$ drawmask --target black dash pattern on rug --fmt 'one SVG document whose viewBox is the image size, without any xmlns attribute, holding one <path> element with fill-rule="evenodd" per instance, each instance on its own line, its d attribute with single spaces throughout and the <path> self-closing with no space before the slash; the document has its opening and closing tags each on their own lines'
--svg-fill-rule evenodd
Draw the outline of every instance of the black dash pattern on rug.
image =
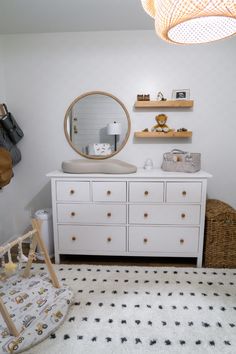
<svg viewBox="0 0 236 354">
<path fill-rule="evenodd" d="M 51 354 L 61 351 L 60 345 L 64 346 L 64 351 L 71 354 L 88 352 L 102 354 L 111 352 L 115 354 L 126 352 L 130 354 L 152 352 L 169 352 L 187 354 L 195 351 L 227 354 L 236 353 L 236 293 L 235 289 L 236 279 L 236 274 L 235 270 L 183 268 L 169 268 L 126 266 L 69 265 L 56 266 L 56 268 L 61 280 L 72 288 L 74 295 L 74 301 L 66 320 L 56 333 L 50 334 L 48 341 L 53 344 L 53 352 L 47 345 L 47 340 L 39 344 L 36 348 L 32 348 L 30 354 L 37 354 L 41 350 Z"/>
</svg>

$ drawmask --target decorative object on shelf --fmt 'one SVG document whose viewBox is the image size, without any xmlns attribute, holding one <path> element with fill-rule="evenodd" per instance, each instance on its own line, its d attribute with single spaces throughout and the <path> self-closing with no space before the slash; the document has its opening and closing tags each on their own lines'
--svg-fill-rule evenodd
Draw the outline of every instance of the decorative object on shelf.
<svg viewBox="0 0 236 354">
<path fill-rule="evenodd" d="M 190 96 L 190 90 L 188 89 L 174 89 L 172 92 L 172 99 L 175 100 L 189 100 Z"/>
<path fill-rule="evenodd" d="M 150 101 L 150 94 L 138 94 L 137 97 L 137 101 Z"/>
<path fill-rule="evenodd" d="M 178 149 L 174 149 L 169 152 L 163 154 L 163 161 L 161 167 L 164 171 L 175 172 L 186 172 L 193 173 L 199 171 L 201 168 L 201 154 L 199 153 L 192 153 L 184 151 Z"/>
<path fill-rule="evenodd" d="M 185 132 L 189 130 L 186 128 L 180 128 L 176 130 L 178 131 L 176 132 Z"/>
<path fill-rule="evenodd" d="M 141 131 L 143 132 L 149 132 L 148 128 L 146 128 Z"/>
<path fill-rule="evenodd" d="M 170 129 L 168 125 L 166 124 L 168 116 L 164 114 L 160 114 L 155 117 L 157 124 L 152 127 L 151 129 L 152 133 L 154 131 L 158 132 L 162 132 L 166 133 L 170 131 L 173 131 L 173 129 Z"/>
<path fill-rule="evenodd" d="M 147 158 L 144 165 L 144 169 L 149 170 L 153 169 L 153 163 L 152 159 L 148 158 L 148 160 Z"/>
<path fill-rule="evenodd" d="M 160 101 L 167 101 L 166 97 L 165 99 L 163 93 L 159 91 L 157 95 L 157 100 Z"/>
<path fill-rule="evenodd" d="M 109 123 L 107 126 L 107 134 L 110 135 L 114 135 L 114 151 L 117 151 L 117 135 L 118 137 L 121 133 L 121 124 L 116 122 L 115 120 L 114 123 Z"/>
<path fill-rule="evenodd" d="M 142 100 L 146 101 L 150 101 L 150 95 L 149 94 L 145 94 L 144 97 L 144 99 Z"/>
<path fill-rule="evenodd" d="M 212 0 L 194 0 L 190 1 L 184 0 L 180 1 L 172 0 L 167 1 L 161 0 L 140 0 L 144 9 L 149 15 L 155 19 L 155 27 L 157 35 L 164 40 L 172 43 L 193 44 L 210 42 L 226 38 L 235 34 L 236 32 L 236 10 L 235 1 L 231 0 L 226 1 Z"/>
<path fill-rule="evenodd" d="M 144 97 L 144 95 L 142 94 L 138 94 L 137 97 L 137 101 L 143 101 Z"/>
</svg>

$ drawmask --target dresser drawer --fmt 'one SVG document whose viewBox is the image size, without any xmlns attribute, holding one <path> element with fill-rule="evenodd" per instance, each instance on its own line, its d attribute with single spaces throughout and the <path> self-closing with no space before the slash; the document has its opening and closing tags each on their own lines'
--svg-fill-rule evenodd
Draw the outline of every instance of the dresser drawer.
<svg viewBox="0 0 236 354">
<path fill-rule="evenodd" d="M 59 181 L 57 182 L 56 183 L 56 196 L 57 200 L 62 201 L 89 201 L 90 199 L 89 186 L 89 182 L 79 181 L 74 181 L 76 182 L 70 181 Z"/>
<path fill-rule="evenodd" d="M 115 202 L 125 202 L 126 200 L 126 182 L 93 182 L 92 187 L 93 185 L 93 201 L 104 202 L 108 201 Z"/>
<path fill-rule="evenodd" d="M 108 252 L 121 251 L 126 251 L 126 228 L 118 226 L 119 227 L 111 226 L 83 226 L 73 225 L 69 226 L 65 225 L 59 225 L 58 228 L 59 246 L 60 252 L 66 253 L 66 251 L 77 254 L 80 251 L 104 251 Z"/>
<path fill-rule="evenodd" d="M 129 252 L 142 252 L 146 253 L 151 252 L 156 252 L 173 253 L 171 252 L 182 253 L 189 252 L 194 253 L 198 252 L 199 228 L 177 227 L 129 227 Z"/>
<path fill-rule="evenodd" d="M 57 207 L 58 222 L 61 223 L 90 223 L 88 224 L 95 223 L 126 223 L 126 205 L 120 205 L 112 204 L 108 205 L 100 204 L 58 204 Z"/>
<path fill-rule="evenodd" d="M 129 222 L 132 224 L 154 224 L 161 225 L 165 224 L 170 225 L 170 224 L 191 225 L 195 225 L 199 224 L 200 220 L 200 205 L 142 205 L 129 205 Z"/>
<path fill-rule="evenodd" d="M 134 202 L 163 202 L 163 183 L 161 182 L 130 182 L 129 187 L 129 201 Z"/>
<path fill-rule="evenodd" d="M 167 182 L 166 202 L 172 202 L 189 203 L 194 202 L 198 203 L 201 202 L 201 192 L 202 186 L 201 182 Z"/>
</svg>

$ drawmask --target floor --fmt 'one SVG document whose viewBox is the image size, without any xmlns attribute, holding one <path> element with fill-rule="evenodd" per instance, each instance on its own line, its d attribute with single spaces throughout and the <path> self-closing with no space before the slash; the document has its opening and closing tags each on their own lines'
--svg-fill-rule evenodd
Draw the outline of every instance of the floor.
<svg viewBox="0 0 236 354">
<path fill-rule="evenodd" d="M 166 267 L 170 266 L 181 267 L 196 267 L 196 258 L 174 258 L 158 257 L 160 258 L 152 257 L 135 257 L 113 256 L 98 256 L 76 255 L 61 255 L 61 264 L 85 264 L 116 265 L 124 265 L 147 266 L 160 266 Z M 17 247 L 12 247 L 12 257 L 13 261 L 16 261 L 17 251 Z M 29 247 L 26 242 L 23 246 L 23 251 L 26 257 L 29 251 Z M 38 259 L 37 263 L 44 263 L 44 261 L 39 261 Z M 52 259 L 53 264 L 55 259 Z"/>
<path fill-rule="evenodd" d="M 196 258 L 171 258 L 139 257 L 123 257 L 115 256 L 94 256 L 72 255 L 62 255 L 61 258 L 61 264 L 86 264 L 117 265 L 131 265 L 140 266 L 166 266 L 187 267 L 196 267 Z"/>
</svg>

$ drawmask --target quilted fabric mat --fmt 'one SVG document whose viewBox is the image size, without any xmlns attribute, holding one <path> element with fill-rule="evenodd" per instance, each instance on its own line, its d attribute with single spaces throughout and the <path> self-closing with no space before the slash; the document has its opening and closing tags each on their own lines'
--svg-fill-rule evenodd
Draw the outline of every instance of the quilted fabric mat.
<svg viewBox="0 0 236 354">
<path fill-rule="evenodd" d="M 10 335 L 2 316 L 0 316 L 0 353 L 19 353 L 30 347 L 31 347 L 42 341 L 58 328 L 63 321 L 67 313 L 73 297 L 73 293 L 67 286 L 63 285 L 59 289 L 54 288 L 47 272 L 42 272 L 33 274 L 28 278 L 23 278 L 18 275 L 14 275 L 5 282 L 1 282 L 0 289 L 0 294 L 18 331 L 21 333 L 17 338 Z"/>
</svg>

